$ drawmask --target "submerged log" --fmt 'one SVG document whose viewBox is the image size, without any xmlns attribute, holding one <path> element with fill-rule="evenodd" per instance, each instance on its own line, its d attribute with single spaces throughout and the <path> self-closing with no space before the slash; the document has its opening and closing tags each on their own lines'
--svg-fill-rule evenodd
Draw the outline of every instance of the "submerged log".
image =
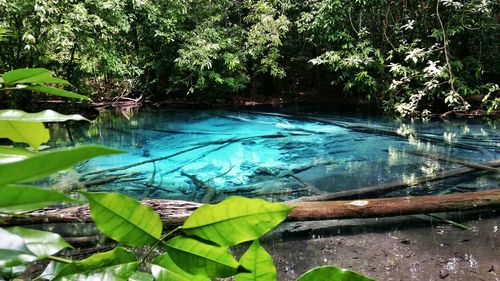
<svg viewBox="0 0 500 281">
<path fill-rule="evenodd" d="M 283 202 L 295 208 L 289 215 L 287 220 L 292 221 L 317 220 L 348 218 L 362 218 L 396 216 L 403 215 L 458 211 L 500 206 L 500 189 L 484 191 L 443 195 L 418 196 L 414 197 L 379 198 L 375 199 L 319 202 Z M 0 226 L 11 225 L 21 225 L 41 223 L 86 222 L 91 222 L 88 205 L 61 209 L 44 209 L 28 213 L 21 217 L 1 217 Z M 202 205 L 197 203 L 184 201 L 172 200 L 153 199 L 151 200 L 141 200 L 142 203 L 151 207 L 159 214 L 165 225 L 181 225 L 192 212 Z"/>
<path fill-rule="evenodd" d="M 201 203 L 210 203 L 216 195 L 216 189 L 212 186 L 198 179 L 197 175 L 192 175 L 187 173 L 183 171 L 181 171 L 181 175 L 182 175 L 189 178 L 197 188 L 205 189 L 205 193 L 201 200 Z M 193 192 L 193 200 L 194 200 L 196 196 L 196 192 Z"/>
<path fill-rule="evenodd" d="M 423 176 L 409 182 L 403 181 L 396 181 L 374 186 L 367 187 L 351 190 L 342 191 L 321 195 L 302 197 L 295 200 L 296 201 L 322 201 L 353 198 L 366 198 L 367 196 L 380 195 L 399 190 L 409 187 L 418 185 L 423 183 L 441 180 L 452 177 L 462 176 L 473 172 L 477 172 L 475 169 L 464 167 L 442 172 L 434 176 Z M 500 166 L 500 160 L 493 160 L 487 162 L 479 163 L 484 166 L 496 167 Z"/>
<path fill-rule="evenodd" d="M 500 173 L 500 169 L 491 166 L 479 164 L 480 163 L 475 163 L 459 159 L 449 157 L 432 153 L 420 151 L 400 151 L 404 153 L 425 157 L 430 159 L 443 161 L 451 163 L 460 164 L 464 166 L 478 170 L 482 170 L 496 173 Z"/>
</svg>

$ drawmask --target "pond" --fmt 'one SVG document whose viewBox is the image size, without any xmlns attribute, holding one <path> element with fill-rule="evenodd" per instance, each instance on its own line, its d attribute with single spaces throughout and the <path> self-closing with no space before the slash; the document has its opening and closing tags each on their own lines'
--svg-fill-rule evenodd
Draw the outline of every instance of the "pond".
<svg viewBox="0 0 500 281">
<path fill-rule="evenodd" d="M 104 111 L 93 123 L 80 123 L 67 127 L 54 127 L 52 134 L 58 136 L 52 145 L 95 143 L 125 150 L 124 154 L 94 159 L 77 167 L 78 174 L 83 175 L 85 187 L 94 191 L 117 191 L 140 199 L 144 197 L 201 201 L 206 191 L 196 184 L 196 179 L 215 189 L 216 193 L 209 200 L 214 203 L 229 195 L 241 195 L 279 200 L 286 200 L 317 193 L 334 192 L 377 186 L 398 181 L 412 186 L 382 193 L 386 195 L 409 195 L 440 194 L 478 190 L 498 187 L 498 176 L 491 173 L 466 173 L 462 176 L 419 183 L 422 177 L 439 177 L 443 171 L 459 168 L 460 164 L 437 160 L 432 155 L 478 163 L 495 160 L 500 156 L 500 138 L 497 121 L 462 120 L 458 121 L 412 121 L 376 116 L 360 116 L 341 114 L 307 114 L 230 111 L 150 110 L 138 111 L 127 107 L 114 111 Z M 414 151 L 429 153 L 425 155 L 409 154 Z"/>
<path fill-rule="evenodd" d="M 321 196 L 368 188 L 377 192 L 359 195 L 363 198 L 457 193 L 499 188 L 499 174 L 463 167 L 463 161 L 499 166 L 500 137 L 497 120 L 422 121 L 397 119 L 383 116 L 292 110 L 274 112 L 215 110 L 139 110 L 123 108 L 103 112 L 91 123 L 75 123 L 60 127 L 52 124 L 53 146 L 74 145 L 93 143 L 124 149 L 124 154 L 93 159 L 76 167 L 75 171 L 60 175 L 55 181 L 60 189 L 83 188 L 94 191 L 115 191 L 138 198 L 180 199 L 201 202 L 217 202 L 230 195 L 240 195 L 281 201 L 310 196 Z M 470 212 L 441 213 L 439 218 L 423 214 L 370 219 L 347 219 L 284 223 L 261 242 L 273 257 L 278 271 L 278 280 L 293 280 L 308 269 L 323 265 L 336 265 L 363 273 L 378 280 L 499 280 L 496 271 L 500 266 L 499 220 L 496 208 Z M 466 231 L 443 219 L 447 219 L 469 226 Z M 73 229 L 84 230 L 79 223 Z"/>
</svg>

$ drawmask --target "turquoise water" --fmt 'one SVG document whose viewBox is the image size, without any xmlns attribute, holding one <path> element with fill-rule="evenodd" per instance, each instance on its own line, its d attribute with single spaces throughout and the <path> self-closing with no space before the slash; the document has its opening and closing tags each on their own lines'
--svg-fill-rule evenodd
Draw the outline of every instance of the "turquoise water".
<svg viewBox="0 0 500 281">
<path fill-rule="evenodd" d="M 113 177 L 117 179 L 102 184 L 87 186 L 91 190 L 116 191 L 136 197 L 182 199 L 200 201 L 206 190 L 195 186 L 186 173 L 217 189 L 217 195 L 211 201 L 217 201 L 228 195 L 238 194 L 284 200 L 311 194 L 311 186 L 325 192 L 333 192 L 383 184 L 392 181 L 413 182 L 417 177 L 438 175 L 442 171 L 462 166 L 400 152 L 418 150 L 474 162 L 483 162 L 498 159 L 500 155 L 500 136 L 497 121 L 462 120 L 454 122 L 448 121 L 421 121 L 401 120 L 383 117 L 367 117 L 342 114 L 302 115 L 270 115 L 259 112 L 163 110 L 159 111 L 121 109 L 114 111 L 104 111 L 93 123 L 76 123 L 67 129 L 53 127 L 54 146 L 69 142 L 71 137 L 75 145 L 93 143 L 105 145 L 126 150 L 125 154 L 94 159 L 76 167 L 80 182 Z M 499 187 L 499 177 L 494 174 L 481 172 L 475 174 L 421 185 L 391 193 L 386 195 L 417 194 L 441 194 Z M 93 175 L 88 173 L 145 161 L 151 161 L 125 169 Z M 307 168 L 290 176 L 285 176 L 298 167 Z M 166 159 L 150 162 L 161 157 Z"/>
</svg>

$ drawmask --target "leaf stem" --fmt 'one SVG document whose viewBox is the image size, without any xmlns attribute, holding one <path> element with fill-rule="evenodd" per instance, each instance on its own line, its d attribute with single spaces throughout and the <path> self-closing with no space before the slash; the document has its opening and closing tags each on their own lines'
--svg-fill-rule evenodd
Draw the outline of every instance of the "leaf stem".
<svg viewBox="0 0 500 281">
<path fill-rule="evenodd" d="M 159 244 L 174 233 L 182 228 L 182 226 L 178 226 L 178 227 L 169 232 L 161 237 L 156 243 L 149 248 L 147 253 L 146 254 L 142 259 L 140 264 L 141 264 L 145 263 L 146 259 L 150 256 L 153 251 L 158 245 Z"/>
<path fill-rule="evenodd" d="M 61 257 L 53 256 L 50 256 L 46 257 L 50 260 L 51 260 L 62 263 L 67 264 L 73 263 L 73 260 L 67 259 Z"/>
</svg>

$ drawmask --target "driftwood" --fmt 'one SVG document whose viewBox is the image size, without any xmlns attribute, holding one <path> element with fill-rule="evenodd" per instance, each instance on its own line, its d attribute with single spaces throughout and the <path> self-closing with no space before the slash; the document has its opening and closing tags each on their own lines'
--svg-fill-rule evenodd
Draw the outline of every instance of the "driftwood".
<svg viewBox="0 0 500 281">
<path fill-rule="evenodd" d="M 436 181 L 452 177 L 462 176 L 476 171 L 475 169 L 464 167 L 441 172 L 440 174 L 433 176 L 425 176 L 417 178 L 411 182 L 399 181 L 390 182 L 385 184 L 361 188 L 352 190 L 348 190 L 321 195 L 302 197 L 295 200 L 297 201 L 322 201 L 352 198 L 362 198 L 364 197 L 385 194 L 389 192 L 400 190 L 409 187 L 418 185 L 423 183 Z M 480 163 L 480 165 L 494 167 L 500 166 L 500 160 L 494 160 L 486 162 Z"/>
<path fill-rule="evenodd" d="M 288 216 L 287 220 L 294 221 L 320 220 L 346 218 L 362 218 L 396 216 L 403 215 L 458 211 L 500 206 L 500 189 L 483 191 L 442 195 L 418 196 L 360 200 L 317 202 L 284 202 L 294 208 Z M 54 209 L 50 210 L 44 209 L 25 214 L 23 217 L 3 217 L 0 225 L 20 225 L 42 223 L 87 222 L 91 222 L 88 206 L 83 206 L 61 209 Z M 181 225 L 192 212 L 202 205 L 197 203 L 184 201 L 154 199 L 152 200 L 141 200 L 143 204 L 150 206 L 159 214 L 165 225 Z"/>
<path fill-rule="evenodd" d="M 440 155 L 427 152 L 417 151 L 400 151 L 404 153 L 415 155 L 437 160 L 445 161 L 446 162 L 460 164 L 464 166 L 478 170 L 482 170 L 496 173 L 500 173 L 500 169 L 494 167 L 471 162 Z"/>
</svg>

